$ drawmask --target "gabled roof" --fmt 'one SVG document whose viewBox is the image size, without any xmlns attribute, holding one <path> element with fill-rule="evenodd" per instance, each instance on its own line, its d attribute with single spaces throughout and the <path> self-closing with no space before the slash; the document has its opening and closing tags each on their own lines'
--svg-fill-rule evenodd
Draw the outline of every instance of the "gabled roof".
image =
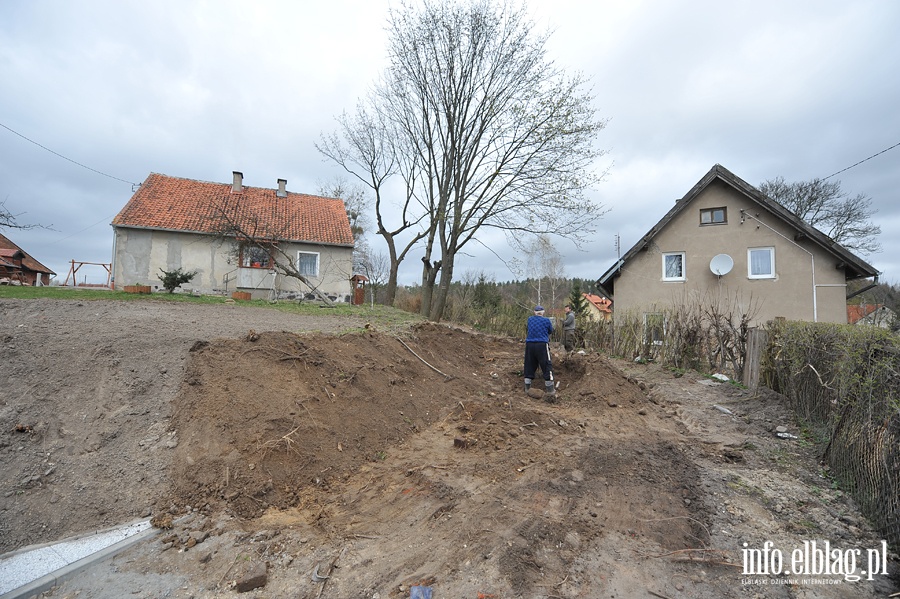
<svg viewBox="0 0 900 599">
<path fill-rule="evenodd" d="M 242 230 L 277 240 L 352 246 L 354 241 L 343 200 L 289 192 L 280 198 L 276 189 L 241 186 L 241 192 L 233 193 L 231 184 L 205 182 L 151 173 L 111 223 L 113 227 L 126 227 L 212 234 L 219 234 L 224 230 L 222 214 L 225 210 Z"/>
<path fill-rule="evenodd" d="M 9 259 L 21 259 L 22 268 L 27 270 L 52 275 L 57 274 L 32 257 L 4 235 L 0 234 L 0 256 Z"/>
<path fill-rule="evenodd" d="M 877 276 L 880 272 L 869 264 L 818 230 L 806 223 L 796 215 L 717 163 L 684 197 L 677 201 L 667 214 L 622 257 L 598 279 L 597 284 L 605 291 L 612 293 L 615 276 L 619 273 L 621 266 L 649 244 L 654 237 L 677 215 L 689 205 L 703 190 L 716 181 L 720 181 L 731 187 L 793 227 L 799 235 L 807 238 L 833 256 L 845 269 L 847 280 Z"/>
</svg>

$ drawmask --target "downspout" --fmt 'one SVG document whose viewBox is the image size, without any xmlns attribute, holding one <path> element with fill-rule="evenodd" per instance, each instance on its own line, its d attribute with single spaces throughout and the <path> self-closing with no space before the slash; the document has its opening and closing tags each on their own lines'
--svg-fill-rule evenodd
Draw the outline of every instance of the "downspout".
<svg viewBox="0 0 900 599">
<path fill-rule="evenodd" d="M 110 268 L 110 276 L 109 285 L 110 289 L 115 290 L 116 254 L 117 238 L 118 232 L 116 227 L 112 225 L 113 233 L 113 239 L 112 256 Z"/>
<path fill-rule="evenodd" d="M 816 291 L 817 287 L 815 277 L 815 269 L 814 254 L 798 244 L 793 240 L 774 229 L 752 215 L 747 213 L 745 209 L 741 209 L 741 225 L 747 217 L 754 220 L 758 223 L 786 240 L 796 247 L 809 254 L 811 259 L 812 291 L 813 322 L 818 322 L 817 315 L 817 302 Z"/>
</svg>

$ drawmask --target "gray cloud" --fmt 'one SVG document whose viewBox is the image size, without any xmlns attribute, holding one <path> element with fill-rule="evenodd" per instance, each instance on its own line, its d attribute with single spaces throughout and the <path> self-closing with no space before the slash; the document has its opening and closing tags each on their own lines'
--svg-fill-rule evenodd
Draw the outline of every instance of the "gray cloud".
<svg viewBox="0 0 900 599">
<path fill-rule="evenodd" d="M 340 173 L 313 148 L 320 134 L 335 129 L 334 117 L 364 96 L 384 66 L 385 21 L 390 1 L 307 3 L 266 1 L 176 2 L 9 0 L 0 4 L 0 123 L 82 164 L 136 184 L 152 172 L 210 181 L 229 182 L 231 170 L 243 170 L 247 185 L 275 187 L 277 178 L 287 178 L 293 191 L 314 192 L 318 184 Z M 615 260 L 614 237 L 620 234 L 624 252 L 717 162 L 754 185 L 779 175 L 793 181 L 826 176 L 900 141 L 900 84 L 896 76 L 900 59 L 900 4 L 887 0 L 849 3 L 834 1 L 790 5 L 772 0 L 752 3 L 690 2 L 559 2 L 530 9 L 539 26 L 553 28 L 549 49 L 558 66 L 590 76 L 599 115 L 611 119 L 597 143 L 610 151 L 597 168 L 610 168 L 606 181 L 593 192 L 611 211 L 596 223 L 596 239 L 581 249 L 559 240 L 569 276 L 596 278 Z M 0 128 L 0 197 L 22 222 L 52 223 L 55 230 L 6 231 L 9 236 L 64 278 L 70 260 L 110 261 L 112 236 L 108 223 L 133 193 L 130 185 L 79 167 Z M 836 176 L 845 191 L 869 195 L 877 207 L 884 251 L 866 258 L 892 282 L 900 281 L 900 209 L 892 197 L 900 186 L 899 147 Z M 482 270 L 500 280 L 517 278 L 505 265 L 515 255 L 502 238 L 486 234 L 460 261 L 457 272 Z M 405 282 L 414 283 L 419 275 L 416 254 L 404 270 Z"/>
</svg>

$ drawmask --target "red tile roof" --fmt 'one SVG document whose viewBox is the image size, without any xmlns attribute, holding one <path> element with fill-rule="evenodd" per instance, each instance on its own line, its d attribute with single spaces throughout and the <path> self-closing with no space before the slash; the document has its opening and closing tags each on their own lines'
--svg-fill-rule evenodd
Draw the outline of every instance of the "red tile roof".
<svg viewBox="0 0 900 599">
<path fill-rule="evenodd" d="M 55 275 L 56 273 L 45 266 L 35 259 L 6 237 L 0 234 L 0 255 L 8 259 L 12 258 L 16 258 L 15 254 L 17 250 L 22 253 L 22 265 L 25 269 L 45 274 Z"/>
<path fill-rule="evenodd" d="M 288 192 L 286 197 L 277 197 L 275 189 L 243 186 L 241 193 L 232 193 L 232 184 L 204 182 L 151 173 L 112 222 L 113 226 L 131 227 L 217 234 L 228 228 L 224 223 L 232 219 L 241 230 L 251 235 L 270 239 L 352 246 L 354 241 L 343 200 Z"/>
<path fill-rule="evenodd" d="M 610 308 L 612 302 L 608 299 L 604 297 L 592 294 L 583 293 L 584 298 L 593 305 L 601 312 L 608 313 L 612 312 Z"/>
<path fill-rule="evenodd" d="M 848 319 L 848 324 L 854 324 L 870 315 L 880 309 L 884 304 L 860 304 L 858 305 L 847 305 Z"/>
</svg>

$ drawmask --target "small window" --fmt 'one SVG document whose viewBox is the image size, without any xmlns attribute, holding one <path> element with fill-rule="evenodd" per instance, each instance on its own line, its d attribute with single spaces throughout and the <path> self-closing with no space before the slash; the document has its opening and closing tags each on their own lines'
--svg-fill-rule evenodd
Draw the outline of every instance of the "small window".
<svg viewBox="0 0 900 599">
<path fill-rule="evenodd" d="M 241 256 L 240 263 L 242 267 L 249 268 L 271 268 L 273 263 L 271 255 L 271 248 L 248 244 L 241 245 Z"/>
<path fill-rule="evenodd" d="M 727 211 L 726 207 L 715 207 L 717 208 L 700 209 L 700 225 L 721 224 L 727 224 Z"/>
<path fill-rule="evenodd" d="M 748 249 L 748 277 L 752 279 L 775 278 L 775 259 L 773 246 L 766 248 L 752 248 Z"/>
<path fill-rule="evenodd" d="M 663 253 L 663 281 L 685 281 L 685 255 L 682 251 L 675 253 Z"/>
<path fill-rule="evenodd" d="M 298 258 L 297 267 L 300 275 L 313 277 L 318 277 L 319 273 L 319 253 L 303 252 L 298 252 Z"/>
</svg>

